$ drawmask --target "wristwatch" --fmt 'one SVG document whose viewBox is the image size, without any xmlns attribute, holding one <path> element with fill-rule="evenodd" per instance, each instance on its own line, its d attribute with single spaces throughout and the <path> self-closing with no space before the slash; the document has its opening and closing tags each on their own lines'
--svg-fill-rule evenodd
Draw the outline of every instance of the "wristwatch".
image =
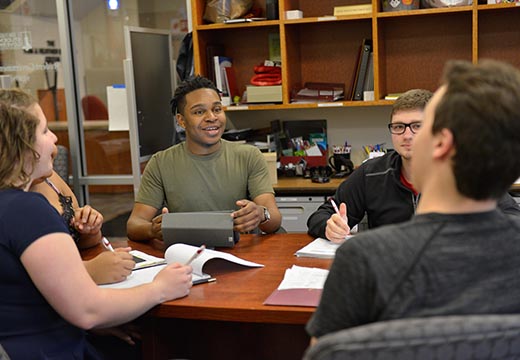
<svg viewBox="0 0 520 360">
<path fill-rule="evenodd" d="M 268 210 L 265 206 L 261 206 L 263 207 L 264 220 L 258 225 L 266 224 L 265 223 L 269 222 L 271 218 Z"/>
</svg>

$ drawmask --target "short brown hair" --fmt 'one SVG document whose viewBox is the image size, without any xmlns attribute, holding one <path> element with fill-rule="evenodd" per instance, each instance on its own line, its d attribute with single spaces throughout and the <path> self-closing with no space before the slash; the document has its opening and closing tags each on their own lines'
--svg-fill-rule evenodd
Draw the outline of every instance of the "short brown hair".
<svg viewBox="0 0 520 360">
<path fill-rule="evenodd" d="M 400 95 L 395 101 L 392 108 L 391 116 L 400 111 L 411 110 L 423 110 L 433 95 L 431 91 L 423 89 L 411 89 Z"/>
<path fill-rule="evenodd" d="M 453 135 L 456 151 L 452 161 L 458 191 L 465 196 L 478 200 L 500 198 L 520 175 L 520 70 L 508 64 L 492 60 L 484 60 L 476 64 L 465 61 L 451 61 L 446 64 L 443 80 L 446 87 L 446 91 L 436 107 L 432 129 L 434 134 L 444 129 L 449 129 Z"/>
<path fill-rule="evenodd" d="M 0 101 L 0 189 L 11 188 L 24 188 L 31 180 L 30 176 L 39 157 L 34 147 L 36 139 L 36 129 L 40 120 L 27 111 Z"/>
</svg>

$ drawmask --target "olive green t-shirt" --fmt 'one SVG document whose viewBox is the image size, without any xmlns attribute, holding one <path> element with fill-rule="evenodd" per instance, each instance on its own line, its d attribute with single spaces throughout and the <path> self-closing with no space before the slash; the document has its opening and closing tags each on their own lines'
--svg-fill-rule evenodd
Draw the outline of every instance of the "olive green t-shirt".
<svg viewBox="0 0 520 360">
<path fill-rule="evenodd" d="M 164 205 L 172 212 L 212 211 L 233 210 L 237 209 L 236 201 L 242 199 L 253 199 L 259 195 L 266 193 L 274 193 L 270 180 L 267 164 L 260 151 L 253 146 L 221 140 L 222 145 L 218 151 L 212 154 L 204 156 L 198 156 L 190 153 L 183 142 L 153 155 L 146 167 L 143 174 L 136 201 L 159 209 Z"/>
</svg>

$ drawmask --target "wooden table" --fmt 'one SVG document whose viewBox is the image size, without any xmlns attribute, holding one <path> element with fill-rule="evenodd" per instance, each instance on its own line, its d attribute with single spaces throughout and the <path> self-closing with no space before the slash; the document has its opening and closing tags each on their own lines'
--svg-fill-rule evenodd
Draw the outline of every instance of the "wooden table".
<svg viewBox="0 0 520 360">
<path fill-rule="evenodd" d="M 316 308 L 310 307 L 274 306 L 263 305 L 264 300 L 276 289 L 283 278 L 285 270 L 293 265 L 312 267 L 329 268 L 332 260 L 308 258 L 299 258 L 294 255 L 295 251 L 309 243 L 313 239 L 306 234 L 294 234 L 255 235 L 242 235 L 237 245 L 232 249 L 218 249 L 235 255 L 244 259 L 264 264 L 264 268 L 249 268 L 219 260 L 213 260 L 204 267 L 204 271 L 217 278 L 216 282 L 198 285 L 192 288 L 189 296 L 157 306 L 142 317 L 143 331 L 143 351 L 145 359 L 159 359 L 184 358 L 193 360 L 200 359 L 260 359 L 281 360 L 300 359 L 308 345 L 310 340 L 303 328 Z M 163 255 L 157 244 L 139 243 L 128 241 L 129 246 L 157 256 Z M 111 240 L 115 246 L 124 246 L 126 241 L 120 242 L 115 238 Z M 88 250 L 82 254 L 88 259 L 96 250 Z"/>
</svg>

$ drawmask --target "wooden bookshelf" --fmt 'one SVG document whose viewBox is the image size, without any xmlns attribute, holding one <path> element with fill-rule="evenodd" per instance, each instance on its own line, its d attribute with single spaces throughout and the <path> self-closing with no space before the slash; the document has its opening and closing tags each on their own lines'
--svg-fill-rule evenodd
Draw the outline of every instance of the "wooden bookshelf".
<svg viewBox="0 0 520 360">
<path fill-rule="evenodd" d="M 383 100 L 386 94 L 403 92 L 411 88 L 424 88 L 432 90 L 437 89 L 445 61 L 452 59 L 461 59 L 475 62 L 483 58 L 491 58 L 508 62 L 520 68 L 518 24 L 520 17 L 520 7 L 513 4 L 499 4 L 491 5 L 474 3 L 468 6 L 388 12 L 383 12 L 381 2 L 372 0 L 372 13 L 333 17 L 334 6 L 351 5 L 370 2 L 361 0 L 279 0 L 280 19 L 238 24 L 206 24 L 202 18 L 206 0 L 191 0 L 193 21 L 194 59 L 195 73 L 208 75 L 206 67 L 206 48 L 208 44 L 223 44 L 226 56 L 233 58 L 238 88 L 241 94 L 253 75 L 253 67 L 269 57 L 268 33 L 279 32 L 281 49 L 283 102 L 279 104 L 251 105 L 240 107 L 233 110 L 249 110 L 311 108 L 331 105 L 291 103 L 291 92 L 301 88 L 305 82 L 344 82 L 346 93 L 351 89 L 356 69 L 359 48 L 364 38 L 373 39 L 374 65 L 374 101 L 344 101 L 331 106 L 372 106 L 387 105 L 392 102 Z M 284 20 L 286 10 L 302 10 L 303 19 Z M 266 0 L 254 0 L 254 6 L 260 8 L 265 15 Z"/>
</svg>

